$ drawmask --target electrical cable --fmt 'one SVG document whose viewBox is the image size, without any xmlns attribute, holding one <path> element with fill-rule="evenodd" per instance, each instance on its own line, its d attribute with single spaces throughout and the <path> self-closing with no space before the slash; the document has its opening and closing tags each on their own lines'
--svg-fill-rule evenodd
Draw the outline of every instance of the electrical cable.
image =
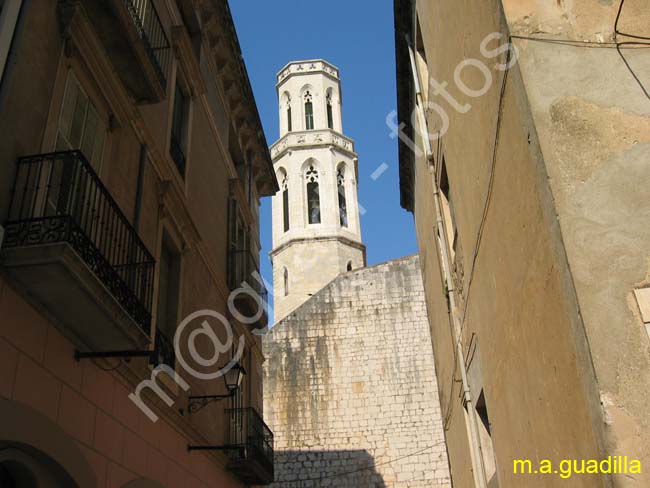
<svg viewBox="0 0 650 488">
<path fill-rule="evenodd" d="M 628 44 L 630 45 L 629 49 L 646 49 L 650 48 L 650 42 L 622 42 L 624 43 L 610 42 L 584 41 L 565 39 L 558 39 L 517 35 L 511 35 L 510 37 L 514 39 L 519 39 L 537 42 L 555 44 L 573 46 L 571 47 L 598 49 L 615 49 L 620 45 L 624 45 Z M 635 48 L 633 46 L 638 46 Z"/>
<path fill-rule="evenodd" d="M 286 481 L 282 481 L 283 484 L 300 483 L 312 481 L 318 481 L 320 480 L 336 478 L 374 469 L 377 467 L 387 465 L 422 453 L 446 442 L 443 440 L 412 453 L 380 463 L 374 463 L 366 467 L 347 472 L 338 473 L 331 475 L 321 477 L 307 478 L 299 480 Z"/>
<path fill-rule="evenodd" d="M 650 93 L 638 76 L 623 53 L 621 46 L 625 45 L 648 44 L 646 43 L 642 43 L 629 41 L 618 43 L 618 35 L 638 39 L 650 41 L 650 37 L 624 33 L 618 29 L 620 19 L 624 6 L 625 0 L 621 0 L 615 21 L 614 28 L 614 39 L 616 43 L 616 48 L 619 55 L 625 65 L 647 98 L 650 100 Z"/>
<path fill-rule="evenodd" d="M 627 37 L 650 41 L 650 37 L 643 36 L 632 34 L 630 34 L 620 31 L 618 27 L 624 4 L 626 0 L 621 0 L 615 21 L 614 29 L 615 39 L 617 35 L 621 35 Z"/>
<path fill-rule="evenodd" d="M 624 55 L 622 51 L 621 46 L 630 43 L 619 43 L 616 48 L 618 53 L 628 70 L 647 98 L 650 100 L 650 93 L 631 66 L 628 60 Z"/>
<path fill-rule="evenodd" d="M 465 322 L 466 315 L 474 273 L 475 265 L 478 258 L 479 251 L 486 220 L 489 209 L 494 181 L 494 177 L 496 166 L 497 152 L 500 136 L 503 108 L 509 70 L 505 70 L 502 81 L 499 98 L 494 142 L 490 174 L 487 193 L 482 217 L 476 242 L 473 255 L 472 263 L 468 280 L 467 293 L 464 298 L 464 302 L 460 334 L 454 348 L 454 369 L 452 373 L 452 380 L 450 386 L 449 404 L 448 409 L 443 419 L 443 429 L 448 430 L 449 422 L 453 413 L 453 408 L 455 403 L 452 399 L 454 386 L 456 382 L 456 374 L 458 359 L 458 347 L 462 339 L 463 332 L 465 328 Z M 511 59 L 511 49 L 506 52 L 505 66 L 509 64 Z"/>
<path fill-rule="evenodd" d="M 614 27 L 615 43 L 599 43 L 591 41 L 575 41 L 560 39 L 548 39 L 514 35 L 509 36 L 510 40 L 514 38 L 525 39 L 533 41 L 567 45 L 586 48 L 611 48 L 616 49 L 627 68 L 638 84 L 647 98 L 650 99 L 650 93 L 634 71 L 622 52 L 623 46 L 630 46 L 627 48 L 635 49 L 643 49 L 650 48 L 650 42 L 627 41 L 618 43 L 616 35 L 621 35 L 632 38 L 650 41 L 650 37 L 629 34 L 619 31 L 618 26 L 625 0 L 621 0 Z M 475 265 L 477 261 L 486 220 L 490 205 L 494 181 L 498 144 L 500 135 L 502 111 L 508 71 L 505 71 L 501 90 L 497 123 L 488 190 L 473 256 L 464 303 L 460 338 L 465 328 L 466 316 L 474 273 Z M 451 398 L 456 377 L 456 365 L 452 374 L 450 398 L 450 407 L 444 418 L 443 425 L 446 430 L 453 411 L 453 403 Z M 457 364 L 457 352 L 454 352 L 454 364 Z M 508 52 L 507 64 L 509 61 L 510 49 Z"/>
</svg>

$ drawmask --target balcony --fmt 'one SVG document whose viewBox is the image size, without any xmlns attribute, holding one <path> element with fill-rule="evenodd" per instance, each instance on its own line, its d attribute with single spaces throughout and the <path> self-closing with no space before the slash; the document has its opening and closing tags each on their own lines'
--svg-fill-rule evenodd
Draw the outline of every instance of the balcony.
<svg viewBox="0 0 650 488">
<path fill-rule="evenodd" d="M 3 267 L 30 297 L 79 345 L 90 350 L 121 350 L 145 347 L 149 342 L 155 261 L 91 166 L 79 150 L 24 157 L 18 160 L 14 189 L 8 219 L 5 223 L 5 238 L 1 255 Z"/>
<path fill-rule="evenodd" d="M 155 6 L 153 0 L 61 0 L 59 4 L 59 15 L 64 26 L 70 17 L 69 12 L 75 9 L 77 4 L 83 4 L 83 10 L 103 45 L 117 73 L 124 84 L 138 102 L 152 103 L 161 101 L 165 96 L 167 77 L 172 58 L 170 44 Z"/>
<path fill-rule="evenodd" d="M 246 484 L 255 485 L 268 485 L 274 481 L 274 467 L 273 434 L 257 411 L 252 408 L 227 409 L 226 412 L 228 429 L 226 442 L 227 448 L 225 452 L 229 459 L 227 468 Z"/>
<path fill-rule="evenodd" d="M 236 309 L 243 315 L 247 317 L 253 317 L 258 314 L 260 305 L 263 309 L 261 317 L 255 325 L 261 327 L 265 327 L 268 323 L 268 292 L 260 274 L 257 262 L 253 254 L 248 250 L 240 250 L 234 249 L 229 253 L 228 268 L 228 284 L 231 291 L 241 288 L 245 282 L 255 293 L 238 293 L 234 301 Z"/>
</svg>

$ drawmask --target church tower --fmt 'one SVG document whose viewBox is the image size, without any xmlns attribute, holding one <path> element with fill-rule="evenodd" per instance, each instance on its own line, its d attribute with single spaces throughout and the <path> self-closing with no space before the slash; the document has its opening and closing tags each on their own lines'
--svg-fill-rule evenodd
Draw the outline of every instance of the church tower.
<svg viewBox="0 0 650 488">
<path fill-rule="evenodd" d="M 271 256 L 273 267 L 275 322 L 283 318 L 341 273 L 365 266 L 365 249 L 361 236 L 357 190 L 358 162 L 353 140 L 343 135 L 341 87 L 338 68 L 322 60 L 308 60 L 288 63 L 278 74 L 277 88 L 279 101 L 280 139 L 270 147 L 280 190 L 272 199 L 273 245 Z"/>
</svg>

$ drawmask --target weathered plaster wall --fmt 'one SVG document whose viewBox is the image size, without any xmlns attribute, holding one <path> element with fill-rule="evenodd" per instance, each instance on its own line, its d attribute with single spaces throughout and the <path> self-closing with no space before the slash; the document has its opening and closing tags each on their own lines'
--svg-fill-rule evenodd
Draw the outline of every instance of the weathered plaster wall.
<svg viewBox="0 0 650 488">
<path fill-rule="evenodd" d="M 418 257 L 412 256 L 341 275 L 273 328 L 265 338 L 265 418 L 275 435 L 276 455 L 276 485 L 283 487 L 424 487 L 449 486 L 447 458 L 440 420 L 440 413 Z M 346 477 L 339 474 L 359 471 Z M 317 481 L 306 480 L 331 476 Z"/>
<path fill-rule="evenodd" d="M 520 66 L 546 166 L 582 317 L 587 335 L 601 397 L 606 413 L 606 453 L 640 457 L 644 466 L 650 465 L 650 412 L 647 404 L 650 387 L 650 344 L 633 292 L 636 287 L 648 287 L 650 273 L 650 98 L 646 97 L 616 50 L 612 48 L 589 49 L 520 39 L 517 44 L 521 54 Z M 584 1 L 554 9 L 558 25 L 578 39 L 612 40 L 614 21 L 620 3 L 611 1 L 588 7 Z M 621 12 L 618 30 L 640 36 L 650 37 L 650 12 L 647 2 L 627 0 Z M 639 79 L 647 85 L 650 78 L 650 46 L 621 50 Z M 617 486 L 646 486 L 650 484 L 650 474 L 631 477 L 613 477 Z M 525 30 L 513 17 L 513 33 Z M 632 40 L 619 35 L 619 42 Z"/>
<path fill-rule="evenodd" d="M 478 368 L 481 374 L 471 378 L 473 393 L 483 387 L 489 412 L 499 479 L 501 487 L 559 486 L 555 476 L 513 476 L 512 459 L 588 459 L 617 454 L 640 458 L 648 466 L 648 341 L 631 291 L 648 282 L 648 114 L 650 104 L 612 46 L 581 47 L 516 38 L 520 63 L 509 71 L 501 110 L 499 104 L 504 75 L 479 51 L 480 42 L 491 32 L 533 37 L 610 42 L 619 2 L 554 1 L 416 2 L 430 76 L 447 87 L 458 104 L 471 104 L 470 111 L 461 114 L 429 87 L 429 99 L 441 104 L 450 118 L 450 128 L 439 144 L 446 160 L 461 253 L 454 266 L 459 275 L 460 302 L 465 307 L 463 339 L 470 370 Z M 454 353 L 436 245 L 431 176 L 424 160 L 416 160 L 415 217 L 454 487 L 473 487 L 469 449 Z M 484 96 L 471 99 L 454 84 L 454 70 L 460 62 L 471 57 L 486 62 L 495 80 Z M 627 0 L 621 19 L 620 29 L 648 37 L 647 2 Z M 647 486 L 645 476 L 572 476 L 569 486 Z M 649 50 L 623 50 L 641 80 L 650 80 Z M 479 71 L 467 69 L 462 79 L 475 90 L 484 83 Z M 440 124 L 434 112 L 430 112 L 430 130 Z M 500 125 L 497 150 L 493 157 L 498 120 Z"/>
</svg>

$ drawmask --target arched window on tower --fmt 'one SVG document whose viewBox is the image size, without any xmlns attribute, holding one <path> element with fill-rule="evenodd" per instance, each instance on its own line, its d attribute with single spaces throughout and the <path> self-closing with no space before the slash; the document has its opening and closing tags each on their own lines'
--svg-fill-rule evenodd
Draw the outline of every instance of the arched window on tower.
<svg viewBox="0 0 650 488">
<path fill-rule="evenodd" d="M 352 261 L 348 261 L 347 266 L 347 270 L 348 272 L 352 271 Z"/>
<path fill-rule="evenodd" d="M 292 117 L 291 100 L 290 96 L 287 97 L 286 108 L 287 124 L 287 128 L 288 132 L 292 132 Z"/>
<path fill-rule="evenodd" d="M 310 91 L 306 91 L 304 95 L 305 120 L 305 126 L 306 130 L 314 130 L 314 117 L 313 110 L 312 95 Z"/>
<path fill-rule="evenodd" d="M 288 184 L 287 177 L 286 173 L 283 173 L 281 183 L 282 192 L 282 196 L 283 216 L 284 232 L 288 231 L 290 227 L 289 214 L 289 201 Z"/>
<path fill-rule="evenodd" d="M 337 171 L 337 187 L 338 199 L 339 211 L 340 223 L 341 227 L 348 227 L 348 222 L 347 207 L 345 191 L 345 167 L 340 165 Z"/>
<path fill-rule="evenodd" d="M 321 222 L 321 220 L 319 190 L 319 177 L 318 172 L 313 165 L 310 165 L 305 173 L 308 211 L 308 224 L 317 224 Z"/>
<path fill-rule="evenodd" d="M 332 95 L 331 91 L 328 91 L 326 98 L 326 103 L 327 117 L 328 127 L 329 129 L 333 129 L 333 118 L 332 99 Z"/>
<path fill-rule="evenodd" d="M 289 277 L 288 270 L 285 266 L 283 273 L 284 297 L 289 295 Z"/>
<path fill-rule="evenodd" d="M 285 91 L 283 94 L 281 99 L 280 110 L 281 126 L 285 122 L 281 119 L 286 119 L 286 126 L 287 132 L 292 132 L 292 116 L 291 101 L 291 97 L 289 93 Z"/>
</svg>

